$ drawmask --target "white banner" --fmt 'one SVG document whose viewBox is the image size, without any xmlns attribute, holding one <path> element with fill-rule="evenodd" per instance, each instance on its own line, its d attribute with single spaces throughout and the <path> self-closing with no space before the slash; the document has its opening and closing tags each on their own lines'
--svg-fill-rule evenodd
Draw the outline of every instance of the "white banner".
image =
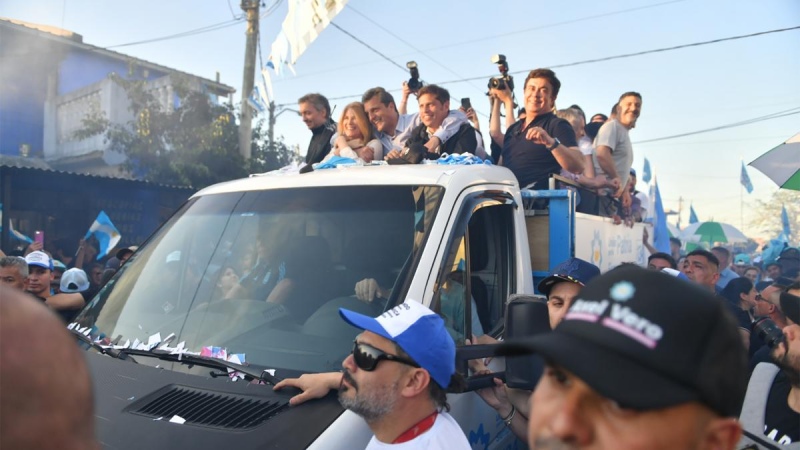
<svg viewBox="0 0 800 450">
<path fill-rule="evenodd" d="M 614 225 L 611 220 L 578 213 L 576 217 L 575 248 L 575 256 L 597 265 L 603 273 L 623 263 L 629 262 L 645 267 L 649 255 L 642 241 L 645 224 L 637 223 L 631 229 L 623 224 Z M 652 227 L 648 232 L 652 236 Z"/>
</svg>

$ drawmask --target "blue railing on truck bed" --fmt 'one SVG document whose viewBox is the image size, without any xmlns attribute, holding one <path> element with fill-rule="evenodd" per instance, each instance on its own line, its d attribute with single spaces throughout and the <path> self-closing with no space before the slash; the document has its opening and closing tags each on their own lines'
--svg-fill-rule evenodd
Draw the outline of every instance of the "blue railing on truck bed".
<svg viewBox="0 0 800 450">
<path fill-rule="evenodd" d="M 545 190 L 532 190 L 522 189 L 521 193 L 526 217 L 531 216 L 548 216 L 549 220 L 548 259 L 548 271 L 532 270 L 535 292 L 539 293 L 537 288 L 539 281 L 548 275 L 556 265 L 574 255 L 575 213 L 575 192 L 567 189 Z M 547 209 L 533 209 L 542 203 L 548 203 Z"/>
</svg>

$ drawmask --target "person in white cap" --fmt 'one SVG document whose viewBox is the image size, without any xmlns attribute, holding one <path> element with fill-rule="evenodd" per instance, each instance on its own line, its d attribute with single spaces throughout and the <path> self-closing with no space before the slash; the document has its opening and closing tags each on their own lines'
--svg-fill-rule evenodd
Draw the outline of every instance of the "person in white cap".
<svg viewBox="0 0 800 450">
<path fill-rule="evenodd" d="M 340 308 L 340 314 L 346 322 L 365 331 L 356 337 L 352 354 L 343 361 L 343 373 L 306 374 L 297 379 L 284 379 L 275 386 L 275 391 L 287 387 L 296 387 L 305 391 L 290 400 L 290 404 L 296 405 L 309 399 L 322 397 L 332 389 L 339 389 L 339 401 L 343 406 L 364 418 L 374 435 L 367 446 L 367 450 L 382 449 L 470 449 L 469 443 L 459 425 L 447 412 L 446 390 L 452 383 L 459 384 L 460 380 L 455 370 L 455 345 L 441 317 L 420 303 L 408 301 L 374 318 Z"/>
<path fill-rule="evenodd" d="M 33 251 L 25 257 L 26 263 L 28 264 L 29 272 L 26 284 L 26 291 L 44 302 L 51 294 L 50 288 L 53 277 L 53 271 L 54 267 L 52 258 L 46 253 L 42 251 Z"/>
</svg>

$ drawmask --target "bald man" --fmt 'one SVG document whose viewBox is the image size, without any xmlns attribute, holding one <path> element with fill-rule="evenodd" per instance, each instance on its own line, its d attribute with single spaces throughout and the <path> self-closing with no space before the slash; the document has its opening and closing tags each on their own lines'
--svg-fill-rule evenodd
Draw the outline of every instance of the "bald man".
<svg viewBox="0 0 800 450">
<path fill-rule="evenodd" d="M 94 437 L 94 408 L 90 376 L 83 356 L 61 321 L 42 303 L 19 291 L 0 285 L 0 399 L 0 449 L 100 449 Z"/>
</svg>

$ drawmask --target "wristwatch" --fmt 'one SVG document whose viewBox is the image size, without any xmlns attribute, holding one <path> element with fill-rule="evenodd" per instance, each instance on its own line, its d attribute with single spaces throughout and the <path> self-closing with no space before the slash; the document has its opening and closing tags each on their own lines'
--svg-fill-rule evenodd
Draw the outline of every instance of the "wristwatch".
<svg viewBox="0 0 800 450">
<path fill-rule="evenodd" d="M 557 147 L 562 144 L 558 138 L 554 138 L 554 144 L 547 149 L 551 152 L 557 148 Z"/>
</svg>

